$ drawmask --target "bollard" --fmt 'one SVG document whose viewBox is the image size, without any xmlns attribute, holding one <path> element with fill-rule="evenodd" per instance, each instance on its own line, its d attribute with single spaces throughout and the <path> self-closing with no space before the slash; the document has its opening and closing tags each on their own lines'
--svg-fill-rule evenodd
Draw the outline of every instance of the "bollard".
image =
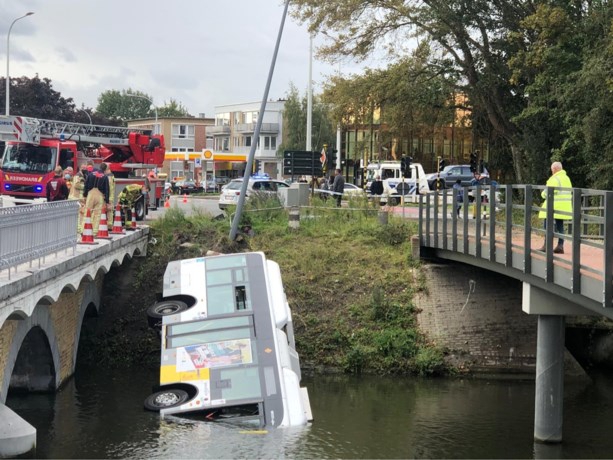
<svg viewBox="0 0 613 460">
<path fill-rule="evenodd" d="M 411 249 L 412 259 L 416 260 L 420 258 L 420 239 L 418 235 L 415 235 L 411 236 Z"/>
<path fill-rule="evenodd" d="M 290 229 L 295 230 L 299 228 L 300 226 L 300 211 L 299 207 L 291 207 L 289 211 L 289 216 L 288 225 Z"/>
<path fill-rule="evenodd" d="M 383 210 L 379 210 L 378 213 L 378 219 L 380 224 L 384 226 L 388 224 L 388 220 L 389 214 L 388 212 Z"/>
</svg>

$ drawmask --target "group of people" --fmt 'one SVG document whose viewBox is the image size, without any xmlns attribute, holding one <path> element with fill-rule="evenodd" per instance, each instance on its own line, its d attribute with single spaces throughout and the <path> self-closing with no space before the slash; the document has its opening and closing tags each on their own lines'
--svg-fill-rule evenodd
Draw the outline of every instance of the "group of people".
<svg viewBox="0 0 613 460">
<path fill-rule="evenodd" d="M 325 177 L 321 179 L 320 188 L 323 190 L 328 190 L 332 192 L 336 200 L 337 207 L 341 207 L 341 202 L 344 191 L 345 181 L 341 169 L 336 169 L 334 175 L 331 175 L 327 180 Z M 324 199 L 327 198 L 327 195 L 323 194 Z"/>
<path fill-rule="evenodd" d="M 102 209 L 106 207 L 111 210 L 112 204 L 111 200 L 115 192 L 115 180 L 110 169 L 106 163 L 100 163 L 96 168 L 90 159 L 86 164 L 81 165 L 79 171 L 75 174 L 73 167 L 69 166 L 64 169 L 60 166 L 56 167 L 53 178 L 47 183 L 46 192 L 47 201 L 78 200 L 80 204 L 78 231 L 82 231 L 85 209 L 91 210 L 92 224 L 95 233 L 99 224 Z"/>
</svg>

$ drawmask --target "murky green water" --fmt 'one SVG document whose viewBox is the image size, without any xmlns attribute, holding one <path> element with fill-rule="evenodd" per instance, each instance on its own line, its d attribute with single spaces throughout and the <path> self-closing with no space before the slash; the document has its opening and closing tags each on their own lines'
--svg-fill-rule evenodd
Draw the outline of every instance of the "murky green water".
<svg viewBox="0 0 613 460">
<path fill-rule="evenodd" d="M 601 376 L 592 384 L 567 385 L 565 400 L 564 443 L 555 447 L 533 444 L 534 383 L 529 381 L 469 380 L 425 380 L 409 378 L 322 376 L 306 379 L 315 420 L 311 426 L 297 429 L 282 429 L 257 435 L 244 427 L 171 417 L 161 420 L 158 414 L 143 411 L 142 403 L 157 379 L 157 372 L 138 369 L 126 373 L 79 369 L 74 379 L 56 395 L 10 396 L 6 404 L 38 428 L 37 458 L 374 458 L 611 458 L 613 454 L 613 420 L 611 409 L 613 402 L 613 378 Z"/>
</svg>

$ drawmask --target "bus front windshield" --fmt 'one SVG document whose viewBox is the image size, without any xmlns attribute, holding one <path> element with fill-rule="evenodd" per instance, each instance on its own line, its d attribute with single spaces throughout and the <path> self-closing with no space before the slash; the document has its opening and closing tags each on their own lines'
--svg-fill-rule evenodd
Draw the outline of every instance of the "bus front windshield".
<svg viewBox="0 0 613 460">
<path fill-rule="evenodd" d="M 52 147 L 38 146 L 27 144 L 7 144 L 0 164 L 3 171 L 8 172 L 37 173 L 47 173 L 53 171 L 55 167 L 57 159 L 57 149 Z"/>
</svg>

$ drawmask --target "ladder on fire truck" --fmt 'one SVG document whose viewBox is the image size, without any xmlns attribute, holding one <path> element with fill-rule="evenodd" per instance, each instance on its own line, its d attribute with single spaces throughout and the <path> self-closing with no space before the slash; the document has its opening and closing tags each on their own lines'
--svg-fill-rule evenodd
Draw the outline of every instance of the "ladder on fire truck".
<svg viewBox="0 0 613 460">
<path fill-rule="evenodd" d="M 130 133 L 135 133 L 147 135 L 151 135 L 151 130 L 145 129 L 108 126 L 59 121 L 17 116 L 0 116 L 0 140 L 35 144 L 39 144 L 42 138 L 71 140 L 78 142 L 112 145 L 128 145 L 128 138 Z"/>
</svg>

